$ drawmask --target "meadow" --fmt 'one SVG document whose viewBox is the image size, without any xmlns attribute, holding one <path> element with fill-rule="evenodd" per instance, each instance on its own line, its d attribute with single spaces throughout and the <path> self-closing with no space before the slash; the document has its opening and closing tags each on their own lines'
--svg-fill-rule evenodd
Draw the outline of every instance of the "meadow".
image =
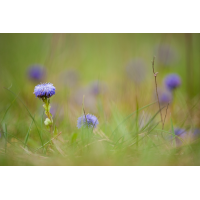
<svg viewBox="0 0 200 200">
<path fill-rule="evenodd" d="M 0 34 L 0 94 L 1 98 L 0 109 L 0 165 L 102 165 L 116 166 L 121 165 L 159 165 L 200 165 L 200 159 L 200 77 L 200 34 L 194 34 Z M 40 86 L 34 94 L 36 86 L 43 83 L 51 83 L 55 89 L 50 93 L 51 88 Z M 154 58 L 154 68 L 151 67 Z"/>
</svg>

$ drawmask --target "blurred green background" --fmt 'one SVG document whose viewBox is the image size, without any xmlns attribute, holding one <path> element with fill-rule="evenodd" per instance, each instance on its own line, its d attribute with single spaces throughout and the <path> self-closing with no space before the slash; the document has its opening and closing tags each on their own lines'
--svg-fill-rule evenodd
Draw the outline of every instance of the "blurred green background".
<svg viewBox="0 0 200 200">
<path fill-rule="evenodd" d="M 154 94 L 155 90 L 154 79 L 151 63 L 153 56 L 156 55 L 155 64 L 155 71 L 159 72 L 157 80 L 159 89 L 163 87 L 163 78 L 170 73 L 176 73 L 181 77 L 182 83 L 177 96 L 174 100 L 178 107 L 174 106 L 174 120 L 177 125 L 182 125 L 184 120 L 183 118 L 188 115 L 182 108 L 189 110 L 192 105 L 199 99 L 200 89 L 200 34 L 0 34 L 0 94 L 1 98 L 0 109 L 0 119 L 3 119 L 7 108 L 11 105 L 4 120 L 8 130 L 14 136 L 23 141 L 31 123 L 31 119 L 21 101 L 22 100 L 37 121 L 42 127 L 42 102 L 35 98 L 33 93 L 35 85 L 39 84 L 40 82 L 31 80 L 27 73 L 31 65 L 42 65 L 46 71 L 46 75 L 41 82 L 49 82 L 53 83 L 56 88 L 56 95 L 51 98 L 56 108 L 55 124 L 62 129 L 63 138 L 66 139 L 76 131 L 76 124 L 77 118 L 82 114 L 82 103 L 83 95 L 85 95 L 85 111 L 99 116 L 100 126 L 105 133 L 109 128 L 109 123 L 111 123 L 112 113 L 111 105 L 116 106 L 119 110 L 122 118 L 136 109 L 136 98 L 140 108 L 155 101 Z M 138 61 L 142 62 L 142 72 L 139 65 L 131 79 L 130 72 L 127 73 L 127 67 L 131 61 Z M 94 82 L 101 83 L 103 88 L 101 93 L 97 96 L 88 92 Z M 31 137 L 27 144 L 33 148 L 38 147 L 39 136 L 35 133 Z M 194 126 L 199 127 L 199 112 L 197 109 L 194 113 L 189 112 L 194 120 Z M 22 99 L 20 100 L 14 100 L 16 96 L 4 88 L 8 88 Z M 166 127 L 171 127 L 170 122 L 168 118 Z M 48 137 L 48 133 L 43 135 L 45 141 Z M 185 120 L 186 125 L 190 126 L 190 121 Z M 72 71 L 72 75 L 66 75 L 68 71 Z M 120 120 L 113 123 L 115 127 Z M 180 95 L 184 100 L 180 101 Z M 33 127 L 33 132 L 37 132 Z M 4 128 L 1 127 L 1 133 Z"/>
</svg>

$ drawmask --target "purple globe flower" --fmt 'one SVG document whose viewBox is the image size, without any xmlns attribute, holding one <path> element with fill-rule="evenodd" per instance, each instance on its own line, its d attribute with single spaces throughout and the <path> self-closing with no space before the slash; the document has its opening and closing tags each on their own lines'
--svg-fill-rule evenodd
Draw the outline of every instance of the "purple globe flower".
<svg viewBox="0 0 200 200">
<path fill-rule="evenodd" d="M 79 130 L 82 126 L 90 128 L 96 128 L 97 126 L 97 124 L 99 124 L 97 117 L 93 115 L 89 114 L 85 115 L 87 116 L 84 115 L 78 118 L 77 122 L 77 126 Z"/>
<path fill-rule="evenodd" d="M 170 74 L 167 76 L 166 77 L 164 81 L 167 88 L 172 91 L 173 90 L 179 86 L 180 86 L 181 82 L 181 81 L 180 77 L 176 74 Z"/>
<path fill-rule="evenodd" d="M 42 80 L 45 76 L 46 72 L 45 74 L 45 70 L 42 66 L 38 65 L 34 65 L 30 67 L 29 66 L 28 74 L 29 78 L 36 81 L 42 81 Z"/>
<path fill-rule="evenodd" d="M 187 134 L 185 130 L 184 129 L 176 128 L 174 131 L 175 135 L 179 137 L 177 137 L 175 138 L 176 142 L 177 147 L 178 146 L 182 145 L 182 141 L 183 141 Z"/>
<path fill-rule="evenodd" d="M 32 93 L 34 93 L 36 97 L 41 98 L 49 98 L 55 94 L 55 86 L 54 88 L 53 84 L 49 83 L 43 83 L 45 84 L 40 84 L 36 86 L 35 87 L 34 92 Z"/>
</svg>

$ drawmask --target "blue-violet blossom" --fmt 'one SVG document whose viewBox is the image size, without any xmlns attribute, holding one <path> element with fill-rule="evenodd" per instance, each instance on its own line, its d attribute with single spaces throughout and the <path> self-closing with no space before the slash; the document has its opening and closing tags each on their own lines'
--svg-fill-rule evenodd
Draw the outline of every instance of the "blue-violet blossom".
<svg viewBox="0 0 200 200">
<path fill-rule="evenodd" d="M 40 84 L 36 86 L 35 85 L 34 93 L 36 97 L 44 99 L 42 98 L 46 99 L 44 98 L 49 98 L 55 94 L 55 86 L 54 88 L 53 84 L 49 83 L 43 83 L 45 84 Z"/>
<path fill-rule="evenodd" d="M 166 76 L 165 80 L 165 84 L 166 86 L 169 90 L 173 90 L 179 86 L 180 86 L 181 82 L 181 81 L 180 77 L 176 74 L 171 74 L 167 76 Z"/>
<path fill-rule="evenodd" d="M 87 116 L 84 115 L 78 118 L 77 122 L 77 126 L 79 129 L 83 126 L 85 126 L 91 128 L 96 128 L 97 124 L 99 124 L 97 117 L 93 115 L 89 114 L 85 115 Z"/>
<path fill-rule="evenodd" d="M 186 132 L 184 129 L 176 128 L 174 131 L 175 135 L 179 137 L 177 137 L 175 138 L 176 142 L 176 145 L 179 146 L 182 144 L 183 140 L 186 136 L 187 133 Z"/>
<path fill-rule="evenodd" d="M 45 70 L 42 66 L 38 65 L 34 65 L 30 67 L 28 71 L 28 74 L 29 78 L 33 79 L 31 80 L 42 81 L 43 77 L 44 79 L 45 74 Z"/>
</svg>

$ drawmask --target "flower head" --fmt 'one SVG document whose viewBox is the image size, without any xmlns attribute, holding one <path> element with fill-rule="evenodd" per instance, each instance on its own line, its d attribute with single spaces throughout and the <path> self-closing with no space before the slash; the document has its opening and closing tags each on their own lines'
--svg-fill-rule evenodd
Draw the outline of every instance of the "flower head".
<svg viewBox="0 0 200 200">
<path fill-rule="evenodd" d="M 172 99 L 172 97 L 170 93 L 165 93 L 163 92 L 160 97 L 159 99 L 161 103 L 169 103 Z"/>
<path fill-rule="evenodd" d="M 176 128 L 174 131 L 175 135 L 179 137 L 177 137 L 175 138 L 176 142 L 176 145 L 179 146 L 181 145 L 184 138 L 186 138 L 186 134 L 187 134 L 185 130 L 180 128 Z"/>
<path fill-rule="evenodd" d="M 99 124 L 97 117 L 93 115 L 89 114 L 85 115 L 87 116 L 84 115 L 78 118 L 77 122 L 77 126 L 79 129 L 83 126 L 87 126 L 86 127 L 88 126 L 90 128 L 96 128 L 97 124 Z"/>
<path fill-rule="evenodd" d="M 159 100 L 161 104 L 163 104 L 170 103 L 172 100 L 172 96 L 171 92 L 167 90 L 160 89 L 158 90 Z M 155 95 L 156 97 L 156 94 Z"/>
<path fill-rule="evenodd" d="M 52 104 L 51 105 L 50 112 L 52 115 L 53 118 L 56 114 L 58 110 L 58 105 L 54 103 Z"/>
<path fill-rule="evenodd" d="M 161 45 L 157 45 L 155 49 L 156 57 L 160 63 L 161 63 L 165 66 L 168 66 L 172 64 L 176 61 L 178 56 L 177 53 L 176 49 L 175 49 L 171 46 L 167 44 L 163 44 Z"/>
<path fill-rule="evenodd" d="M 39 65 L 34 65 L 30 66 L 30 67 L 28 71 L 28 75 L 30 79 L 37 81 L 42 81 L 42 79 L 43 79 L 45 75 L 45 71 L 43 67 Z"/>
<path fill-rule="evenodd" d="M 49 83 L 43 83 L 45 84 L 40 84 L 36 86 L 35 85 L 34 93 L 36 97 L 41 98 L 49 98 L 55 94 L 55 86 L 54 88 L 53 84 Z"/>
<path fill-rule="evenodd" d="M 99 82 L 97 81 L 93 82 L 90 86 L 90 89 L 92 94 L 96 95 L 100 94 L 101 90 L 101 87 Z"/>
<path fill-rule="evenodd" d="M 98 81 L 97 80 L 92 82 L 91 82 L 89 86 L 88 85 L 89 92 L 90 94 L 96 96 L 100 94 L 103 94 L 106 90 L 106 84 L 104 82 Z"/>
<path fill-rule="evenodd" d="M 165 80 L 165 84 L 166 86 L 169 90 L 173 90 L 179 86 L 180 86 L 181 82 L 181 81 L 180 77 L 176 74 L 171 74 L 167 76 L 166 76 Z"/>
<path fill-rule="evenodd" d="M 146 66 L 143 60 L 138 58 L 135 59 L 130 61 L 126 67 L 126 72 L 128 77 L 133 81 L 138 84 L 139 83 L 140 83 L 145 79 L 146 71 Z"/>
<path fill-rule="evenodd" d="M 60 81 L 64 84 L 69 87 L 73 87 L 77 86 L 78 83 L 80 79 L 79 75 L 77 71 L 73 69 L 69 69 L 67 70 L 62 72 L 60 76 Z"/>
<path fill-rule="evenodd" d="M 200 138 L 200 129 L 196 128 L 193 133 L 193 138 L 196 139 Z"/>
</svg>

